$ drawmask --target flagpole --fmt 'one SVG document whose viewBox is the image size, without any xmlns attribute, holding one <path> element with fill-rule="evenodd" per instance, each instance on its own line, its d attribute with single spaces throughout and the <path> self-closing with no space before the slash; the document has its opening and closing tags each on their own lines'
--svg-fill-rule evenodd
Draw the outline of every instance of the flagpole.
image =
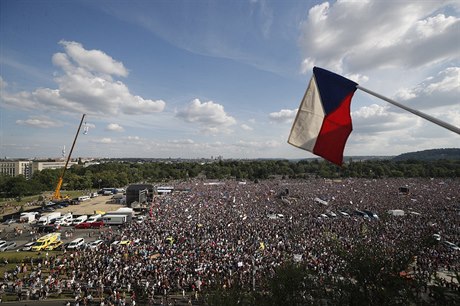
<svg viewBox="0 0 460 306">
<path fill-rule="evenodd" d="M 376 97 L 386 101 L 396 106 L 414 114 L 427 120 L 460 135 L 460 128 L 433 117 L 417 110 L 408 107 L 395 101 L 363 87 L 357 84 L 356 88 L 361 90 Z"/>
</svg>

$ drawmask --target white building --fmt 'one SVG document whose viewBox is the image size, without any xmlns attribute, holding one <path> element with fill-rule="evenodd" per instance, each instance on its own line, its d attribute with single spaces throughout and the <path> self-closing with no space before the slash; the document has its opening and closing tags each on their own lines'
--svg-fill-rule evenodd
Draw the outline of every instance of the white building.
<svg viewBox="0 0 460 306">
<path fill-rule="evenodd" d="M 41 171 L 45 169 L 59 169 L 64 167 L 65 165 L 65 161 L 34 161 L 32 166 L 32 170 L 33 172 L 37 171 Z M 69 161 L 67 168 L 69 168 L 73 165 L 79 164 L 76 162 Z"/>
<path fill-rule="evenodd" d="M 4 174 L 10 176 L 17 176 L 22 175 L 27 179 L 31 178 L 32 174 L 32 163 L 31 161 L 17 160 L 2 160 L 4 161 L 0 161 L 0 174 Z"/>
<path fill-rule="evenodd" d="M 14 160 L 2 160 L 0 163 L 0 174 L 4 174 L 10 176 L 14 176 L 23 175 L 26 179 L 30 179 L 33 173 L 37 171 L 41 171 L 45 169 L 59 169 L 65 167 L 65 161 L 36 161 Z M 74 165 L 78 163 L 69 161 L 67 168 L 69 168 Z"/>
</svg>

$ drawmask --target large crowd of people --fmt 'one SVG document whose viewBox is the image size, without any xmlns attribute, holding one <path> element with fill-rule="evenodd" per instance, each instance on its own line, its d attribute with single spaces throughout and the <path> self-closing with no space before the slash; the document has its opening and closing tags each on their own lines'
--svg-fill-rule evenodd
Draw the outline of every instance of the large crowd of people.
<svg viewBox="0 0 460 306">
<path fill-rule="evenodd" d="M 402 242 L 440 237 L 440 242 L 418 248 L 410 273 L 414 277 L 430 282 L 435 273 L 449 275 L 449 271 L 460 271 L 460 253 L 442 242 L 460 243 L 460 190 L 458 180 L 442 179 L 392 179 L 376 180 L 354 179 L 332 180 L 315 179 L 309 180 L 272 180 L 258 182 L 223 181 L 219 182 L 199 181 L 177 182 L 173 193 L 154 197 L 146 218 L 142 222 L 131 221 L 124 225 L 103 230 L 97 235 L 106 242 L 97 248 L 68 251 L 58 256 L 49 253 L 41 264 L 27 263 L 17 266 L 17 272 L 4 275 L 4 283 L 13 282 L 15 288 L 28 289 L 28 294 L 46 298 L 50 292 L 72 291 L 82 304 L 95 297 L 102 297 L 104 305 L 129 305 L 142 298 L 152 300 L 172 294 L 183 295 L 185 299 L 197 299 L 205 288 L 228 288 L 237 285 L 248 290 L 257 290 L 264 279 L 273 276 L 277 267 L 288 261 L 302 262 L 320 275 L 333 275 L 343 270 L 347 262 L 333 251 L 337 246 L 352 253 L 356 245 L 368 246 L 391 258 L 398 252 L 404 252 Z M 459 291 L 458 283 L 445 277 L 443 283 Z M 404 211 L 404 216 L 391 216 L 387 212 L 395 209 Z M 373 212 L 376 216 L 372 217 L 355 214 L 356 210 Z M 14 275 L 24 275 L 20 279 Z M 117 244 L 113 241 L 124 241 Z"/>
</svg>

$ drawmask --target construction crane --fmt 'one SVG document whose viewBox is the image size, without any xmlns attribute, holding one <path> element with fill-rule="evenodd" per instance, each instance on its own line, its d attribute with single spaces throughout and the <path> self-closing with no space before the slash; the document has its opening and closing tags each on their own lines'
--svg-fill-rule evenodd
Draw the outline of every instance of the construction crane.
<svg viewBox="0 0 460 306">
<path fill-rule="evenodd" d="M 87 114 L 83 114 L 77 132 L 73 141 L 73 143 L 68 156 L 64 167 L 58 181 L 53 197 L 54 200 L 61 200 L 62 198 L 60 191 L 63 183 L 63 179 L 69 162 L 71 157 L 72 152 L 73 150 L 80 131 L 83 122 L 86 115 Z"/>
</svg>

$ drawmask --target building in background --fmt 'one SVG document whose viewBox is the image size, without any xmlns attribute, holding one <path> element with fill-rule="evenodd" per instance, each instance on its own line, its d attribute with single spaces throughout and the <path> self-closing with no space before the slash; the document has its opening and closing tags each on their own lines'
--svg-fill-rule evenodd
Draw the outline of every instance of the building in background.
<svg viewBox="0 0 460 306">
<path fill-rule="evenodd" d="M 0 174 L 2 174 L 15 177 L 16 176 L 23 175 L 26 179 L 30 179 L 32 176 L 32 162 L 30 161 L 18 160 L 2 160 L 4 161 L 0 161 Z"/>
<path fill-rule="evenodd" d="M 23 175 L 26 179 L 30 179 L 35 171 L 41 171 L 47 169 L 59 169 L 65 167 L 65 161 L 40 161 L 18 160 L 0 160 L 0 174 L 16 177 L 15 176 Z M 69 161 L 67 168 L 69 168 L 73 165 L 78 164 L 75 162 Z"/>
<path fill-rule="evenodd" d="M 64 161 L 33 161 L 32 168 L 32 172 L 39 171 L 41 171 L 45 169 L 59 169 L 64 167 L 66 162 Z M 68 168 L 69 168 L 73 165 L 79 164 L 76 162 L 69 161 L 67 167 Z"/>
</svg>

